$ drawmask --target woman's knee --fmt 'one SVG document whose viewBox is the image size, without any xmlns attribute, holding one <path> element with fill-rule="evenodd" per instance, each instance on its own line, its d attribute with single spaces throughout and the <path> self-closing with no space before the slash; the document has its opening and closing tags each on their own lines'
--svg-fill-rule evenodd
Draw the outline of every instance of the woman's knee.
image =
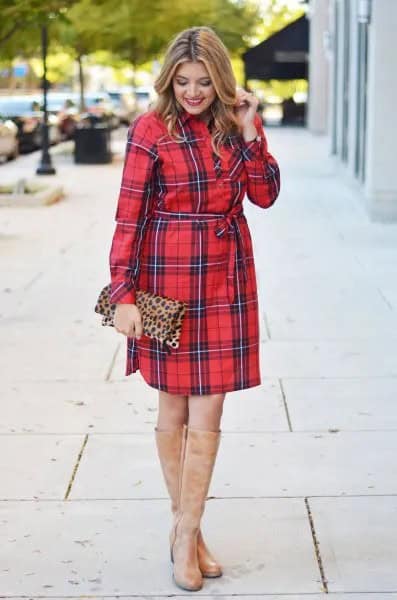
<svg viewBox="0 0 397 600">
<path fill-rule="evenodd" d="M 181 425 L 187 422 L 188 410 L 188 396 L 172 394 L 163 391 L 159 391 L 159 421 L 168 427 L 177 426 Z"/>
<path fill-rule="evenodd" d="M 187 402 L 189 397 L 185 395 L 171 394 L 167 392 L 160 390 L 159 391 L 159 399 L 162 403 L 167 404 L 168 404 L 172 407 L 184 406 Z"/>
<path fill-rule="evenodd" d="M 214 395 L 196 396 L 189 396 L 189 421 L 193 427 L 204 428 L 215 428 L 219 426 L 222 417 L 225 394 L 212 394 Z"/>
<path fill-rule="evenodd" d="M 215 410 L 217 411 L 222 410 L 225 397 L 225 393 L 220 394 L 202 395 L 193 395 L 189 396 L 189 405 L 194 406 L 200 409 L 207 410 Z"/>
</svg>

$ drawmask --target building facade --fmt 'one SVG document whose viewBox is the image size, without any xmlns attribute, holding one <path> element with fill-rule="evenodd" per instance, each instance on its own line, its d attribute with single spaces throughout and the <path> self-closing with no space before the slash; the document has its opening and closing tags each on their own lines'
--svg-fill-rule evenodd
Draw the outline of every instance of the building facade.
<svg viewBox="0 0 397 600">
<path fill-rule="evenodd" d="M 325 133 L 329 136 L 330 152 L 334 155 L 349 178 L 357 184 L 371 220 L 397 222 L 397 172 L 395 142 L 397 135 L 397 112 L 394 108 L 397 95 L 397 0 L 311 0 L 308 11 L 310 22 L 309 94 L 308 127 L 313 133 Z"/>
</svg>

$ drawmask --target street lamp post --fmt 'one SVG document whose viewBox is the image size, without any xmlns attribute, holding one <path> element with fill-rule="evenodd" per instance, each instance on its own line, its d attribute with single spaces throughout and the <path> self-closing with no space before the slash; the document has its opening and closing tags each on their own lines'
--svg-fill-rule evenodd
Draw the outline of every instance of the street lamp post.
<svg viewBox="0 0 397 600">
<path fill-rule="evenodd" d="M 48 87 L 47 74 L 47 67 L 46 63 L 47 59 L 47 48 L 48 44 L 47 25 L 43 24 L 41 28 L 41 41 L 42 51 L 43 73 L 42 88 L 43 86 L 43 112 L 42 135 L 42 150 L 41 161 L 35 173 L 39 175 L 51 175 L 56 173 L 56 171 L 52 164 L 51 157 L 49 151 L 48 117 L 47 108 L 47 91 Z"/>
</svg>

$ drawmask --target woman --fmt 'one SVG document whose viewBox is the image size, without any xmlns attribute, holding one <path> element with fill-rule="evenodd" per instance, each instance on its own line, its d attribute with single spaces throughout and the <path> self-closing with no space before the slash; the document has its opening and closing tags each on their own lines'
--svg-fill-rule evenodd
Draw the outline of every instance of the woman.
<svg viewBox="0 0 397 600">
<path fill-rule="evenodd" d="M 206 546 L 199 527 L 219 445 L 222 408 L 226 392 L 260 385 L 258 297 L 251 237 L 242 206 L 243 196 L 264 209 L 275 203 L 280 188 L 278 164 L 268 151 L 260 119 L 256 113 L 258 101 L 253 94 L 237 89 L 226 47 L 209 27 L 194 27 L 181 32 L 171 42 L 155 84 L 158 100 L 153 108 L 135 119 L 129 129 L 126 155 L 116 216 L 116 227 L 110 253 L 111 301 L 116 304 L 115 329 L 127 337 L 126 376 L 139 369 L 147 384 L 159 390 L 159 410 L 155 438 L 161 466 L 171 499 L 174 518 L 170 541 L 174 580 L 180 588 L 191 591 L 201 589 L 204 577 L 219 577 L 223 571 Z M 143 335 L 139 311 L 135 304 L 137 288 L 188 302 L 179 347 L 167 353 L 158 341 Z"/>
</svg>

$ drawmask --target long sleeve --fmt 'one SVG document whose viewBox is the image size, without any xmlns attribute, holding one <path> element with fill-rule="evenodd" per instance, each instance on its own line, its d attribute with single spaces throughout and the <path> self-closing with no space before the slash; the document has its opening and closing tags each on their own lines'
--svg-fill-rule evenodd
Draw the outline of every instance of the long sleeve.
<svg viewBox="0 0 397 600">
<path fill-rule="evenodd" d="M 109 258 L 111 281 L 111 291 L 110 302 L 115 303 L 128 303 L 135 304 L 136 297 L 137 255 L 147 218 L 153 202 L 154 176 L 155 164 L 158 159 L 155 136 L 153 134 L 149 113 L 137 117 L 131 124 L 128 132 L 126 150 L 121 184 L 115 217 L 116 225 L 112 241 Z"/>
<path fill-rule="evenodd" d="M 251 202 L 263 208 L 269 208 L 274 203 L 280 192 L 280 173 L 278 164 L 274 157 L 268 151 L 267 140 L 263 130 L 262 121 L 257 113 L 254 122 L 256 128 L 260 139 L 256 139 L 250 142 L 243 141 L 243 146 L 242 153 L 248 179 L 247 182 L 247 196 Z"/>
</svg>

